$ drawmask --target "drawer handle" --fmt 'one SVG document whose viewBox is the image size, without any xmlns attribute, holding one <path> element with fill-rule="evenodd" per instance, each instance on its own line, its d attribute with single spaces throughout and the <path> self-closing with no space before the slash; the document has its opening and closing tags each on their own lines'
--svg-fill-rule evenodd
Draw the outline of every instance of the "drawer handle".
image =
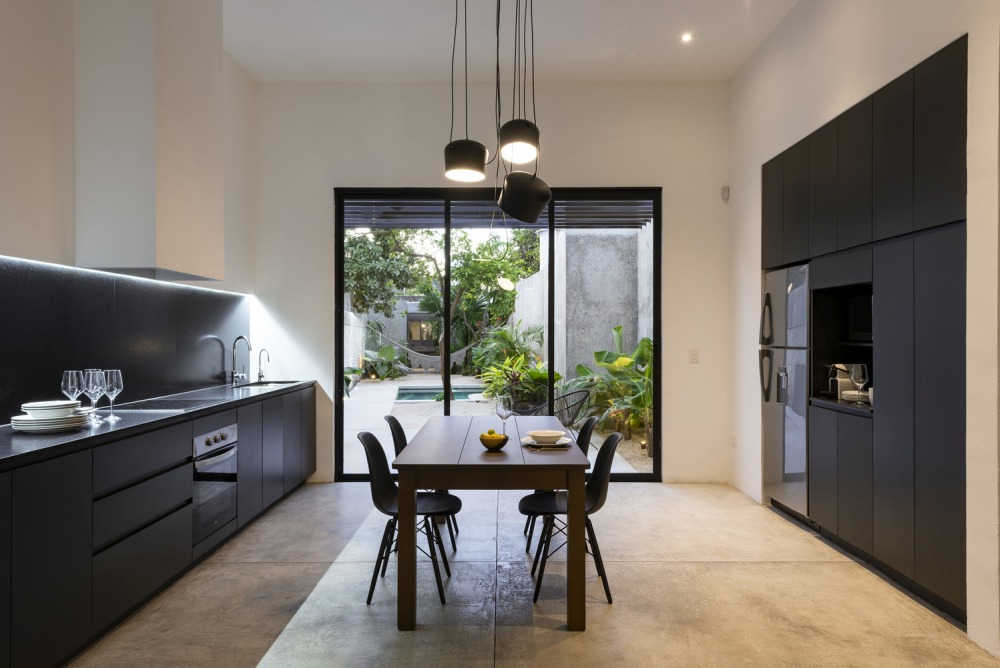
<svg viewBox="0 0 1000 668">
<path fill-rule="evenodd" d="M 234 446 L 223 454 L 213 457 L 195 462 L 194 466 L 195 470 L 199 470 L 227 459 L 237 454 L 238 447 L 234 445 Z"/>
</svg>

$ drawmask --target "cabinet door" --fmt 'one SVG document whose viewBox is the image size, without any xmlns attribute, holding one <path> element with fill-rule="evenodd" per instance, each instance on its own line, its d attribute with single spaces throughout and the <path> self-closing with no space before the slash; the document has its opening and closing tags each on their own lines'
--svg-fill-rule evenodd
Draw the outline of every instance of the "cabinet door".
<svg viewBox="0 0 1000 668">
<path fill-rule="evenodd" d="M 263 486 L 262 491 L 264 508 L 267 508 L 282 497 L 284 490 L 284 468 L 283 435 L 284 431 L 283 408 L 283 398 L 280 396 L 267 399 L 262 402 L 263 414 Z"/>
<path fill-rule="evenodd" d="M 238 486 L 238 525 L 241 529 L 263 511 L 263 405 L 261 401 L 239 407 L 237 412 L 238 436 L 238 470 L 237 474 Z"/>
<path fill-rule="evenodd" d="M 914 296 L 913 239 L 909 236 L 877 245 L 874 249 L 873 276 L 873 369 L 878 371 L 878 400 L 873 412 L 874 556 L 907 577 L 914 578 Z"/>
<path fill-rule="evenodd" d="M 838 470 L 837 459 L 837 412 L 810 406 L 808 430 L 808 472 L 809 518 L 828 531 L 838 534 L 837 477 Z"/>
<path fill-rule="evenodd" d="M 913 70 L 911 70 L 875 93 L 873 99 L 873 239 L 878 240 L 912 232 L 913 227 Z"/>
<path fill-rule="evenodd" d="M 809 260 L 809 140 L 802 140 L 784 152 L 783 177 L 783 199 L 782 212 L 783 228 L 782 259 L 783 265 Z"/>
<path fill-rule="evenodd" d="M 836 253 L 817 258 L 810 263 L 810 289 L 814 290 L 868 283 L 872 283 L 872 247 L 866 247 Z"/>
<path fill-rule="evenodd" d="M 299 392 L 291 392 L 282 396 L 283 408 L 283 493 L 287 494 L 303 481 L 302 468 L 301 417 Z"/>
<path fill-rule="evenodd" d="M 964 223 L 930 230 L 914 237 L 914 326 L 915 500 L 915 573 L 919 583 L 961 610 L 965 611 L 966 549 L 965 393 L 966 381 L 965 324 L 966 239 Z"/>
<path fill-rule="evenodd" d="M 871 96 L 838 116 L 838 162 L 837 183 L 838 249 L 844 249 L 871 242 L 872 236 L 872 99 Z"/>
<path fill-rule="evenodd" d="M 968 40 L 967 35 L 946 47 L 917 66 L 914 71 L 914 227 L 917 230 L 966 219 L 967 69 Z"/>
<path fill-rule="evenodd" d="M 809 217 L 809 250 L 811 258 L 837 251 L 837 123 L 835 119 L 809 136 L 809 191 L 808 195 Z"/>
<path fill-rule="evenodd" d="M 11 578 L 11 472 L 0 473 L 0 668 L 10 666 Z"/>
<path fill-rule="evenodd" d="M 302 451 L 302 472 L 304 480 L 316 471 L 316 391 L 314 386 L 300 391 L 301 399 L 301 429 Z"/>
<path fill-rule="evenodd" d="M 783 227 L 782 222 L 783 212 L 783 153 L 762 165 L 762 210 L 761 257 L 763 270 L 780 266 L 782 262 Z"/>
<path fill-rule="evenodd" d="M 55 665 L 82 646 L 90 637 L 91 621 L 92 537 L 92 458 L 89 450 L 14 470 L 12 476 L 11 664 L 19 666 Z"/>
<path fill-rule="evenodd" d="M 873 553 L 873 491 L 872 468 L 872 419 L 841 413 L 837 413 L 837 504 L 838 536 L 868 554 Z"/>
</svg>

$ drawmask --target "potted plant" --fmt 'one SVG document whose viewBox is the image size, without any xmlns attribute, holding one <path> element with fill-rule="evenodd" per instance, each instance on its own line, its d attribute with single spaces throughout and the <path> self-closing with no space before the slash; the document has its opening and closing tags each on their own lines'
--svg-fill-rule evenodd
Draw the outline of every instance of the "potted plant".
<svg viewBox="0 0 1000 668">
<path fill-rule="evenodd" d="M 549 371 L 546 367 L 546 363 L 537 358 L 529 362 L 526 355 L 522 354 L 505 358 L 503 362 L 489 366 L 480 376 L 484 384 L 484 397 L 488 399 L 497 399 L 505 397 L 512 399 L 515 412 L 521 414 L 533 412 L 547 399 Z M 556 372 L 552 372 L 557 382 L 562 376 Z"/>
</svg>

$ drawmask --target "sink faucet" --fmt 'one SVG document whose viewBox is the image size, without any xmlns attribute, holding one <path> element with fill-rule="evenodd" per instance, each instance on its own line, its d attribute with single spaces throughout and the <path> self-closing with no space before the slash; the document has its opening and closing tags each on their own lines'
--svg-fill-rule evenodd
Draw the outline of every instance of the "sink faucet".
<svg viewBox="0 0 1000 668">
<path fill-rule="evenodd" d="M 261 349 L 259 353 L 258 368 L 258 382 L 263 382 L 265 379 L 262 364 L 261 357 L 267 352 L 268 362 L 270 362 L 269 352 L 265 349 Z"/>
<path fill-rule="evenodd" d="M 239 335 L 234 341 L 232 351 L 232 386 L 235 387 L 239 385 L 241 381 L 246 381 L 246 373 L 237 373 L 237 345 L 239 340 L 243 340 L 247 345 L 248 353 L 253 350 L 249 341 L 245 336 Z"/>
</svg>

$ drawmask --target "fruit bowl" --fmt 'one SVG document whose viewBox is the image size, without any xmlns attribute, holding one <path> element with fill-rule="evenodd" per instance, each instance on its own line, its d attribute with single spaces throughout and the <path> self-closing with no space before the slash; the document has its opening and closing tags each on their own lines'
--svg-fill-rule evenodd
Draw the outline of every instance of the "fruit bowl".
<svg viewBox="0 0 1000 668">
<path fill-rule="evenodd" d="M 565 435 L 565 431 L 551 430 L 536 430 L 534 431 L 529 431 L 528 435 L 536 444 L 543 445 L 551 445 L 556 443 L 559 439 Z"/>
<path fill-rule="evenodd" d="M 493 452 L 500 451 L 505 446 L 509 439 L 508 436 L 501 434 L 494 434 L 492 435 L 480 435 L 480 440 L 483 446 L 488 450 Z"/>
</svg>

